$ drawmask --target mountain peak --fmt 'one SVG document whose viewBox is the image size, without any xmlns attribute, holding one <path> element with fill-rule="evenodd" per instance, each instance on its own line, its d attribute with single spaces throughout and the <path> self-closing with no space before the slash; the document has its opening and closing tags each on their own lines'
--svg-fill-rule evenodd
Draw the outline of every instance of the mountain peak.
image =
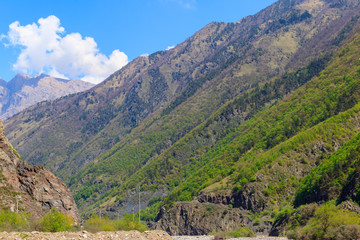
<svg viewBox="0 0 360 240">
<path fill-rule="evenodd" d="M 8 82 L 0 81 L 0 85 L 5 88 L 1 90 L 0 97 L 0 119 L 5 120 L 16 113 L 41 101 L 50 100 L 74 93 L 84 91 L 94 86 L 93 84 L 79 80 L 74 82 L 71 80 L 58 78 L 42 73 L 32 77 L 23 73 L 18 73 L 15 77 Z"/>
</svg>

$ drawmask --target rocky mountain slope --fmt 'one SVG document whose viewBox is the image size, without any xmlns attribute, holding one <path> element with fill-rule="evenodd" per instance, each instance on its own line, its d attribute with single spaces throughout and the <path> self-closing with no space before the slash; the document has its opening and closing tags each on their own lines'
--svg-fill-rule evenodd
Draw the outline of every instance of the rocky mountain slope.
<svg viewBox="0 0 360 240">
<path fill-rule="evenodd" d="M 216 144 L 211 151 L 206 152 L 192 167 L 187 167 L 181 171 L 192 172 L 186 180 L 171 192 L 163 204 L 170 204 L 174 201 L 195 199 L 200 204 L 219 204 L 236 208 L 258 216 L 259 222 L 269 221 L 271 214 L 286 205 L 293 205 L 298 208 L 301 204 L 320 203 L 331 200 L 336 200 L 340 203 L 349 200 L 359 203 L 357 177 L 359 173 L 356 167 L 359 135 L 359 93 L 360 81 L 358 57 L 360 53 L 357 49 L 360 43 L 360 31 L 331 61 L 330 65 L 319 75 L 301 87 L 288 97 L 273 106 L 265 108 L 252 118 L 241 125 Z M 172 206 L 156 224 L 164 229 L 171 228 L 185 220 L 189 222 L 190 215 L 184 216 L 182 221 L 172 224 L 166 220 L 173 210 Z M 196 211 L 196 204 L 190 204 L 188 212 Z M 179 208 L 188 203 L 179 203 L 173 206 Z M 236 109 L 241 106 L 239 103 L 231 105 Z M 257 226 L 249 226 L 256 231 Z M 172 173 L 167 173 L 169 180 Z"/>
<path fill-rule="evenodd" d="M 25 109 L 41 101 L 50 100 L 89 89 L 94 86 L 93 84 L 79 80 L 67 80 L 53 77 L 43 74 L 33 77 L 28 76 L 24 74 L 18 74 L 13 79 L 8 82 L 1 79 L 0 82 L 0 120 L 4 120 Z"/>
<path fill-rule="evenodd" d="M 324 53 L 336 50 L 341 43 L 335 44 L 334 37 L 327 36 L 329 25 L 334 32 L 342 33 L 348 24 L 342 25 L 346 19 L 353 28 L 358 24 L 357 18 L 353 18 L 352 1 L 344 10 L 331 7 L 318 1 L 313 7 L 312 22 L 307 18 L 302 21 L 293 20 L 292 24 L 286 24 L 271 32 L 273 19 L 269 27 L 264 27 L 264 33 L 260 34 L 246 47 L 250 48 L 255 45 L 262 46 L 262 52 L 258 55 L 252 53 L 247 59 L 246 50 L 242 57 L 232 59 L 230 63 L 225 64 L 198 88 L 184 91 L 166 107 L 146 119 L 129 134 L 109 151 L 100 156 L 76 175 L 70 183 L 76 194 L 76 198 L 81 208 L 88 207 L 89 203 L 95 203 L 91 208 L 98 208 L 97 204 L 100 199 L 104 208 L 109 210 L 118 209 L 131 209 L 132 203 L 130 189 L 134 189 L 141 185 L 145 194 L 153 193 L 157 196 L 162 196 L 189 179 L 190 175 L 204 163 L 200 160 L 204 154 L 221 154 L 215 144 L 223 139 L 238 126 L 251 119 L 256 112 L 286 96 L 316 75 L 327 65 L 326 54 L 321 57 L 311 55 L 320 51 Z M 285 5 L 290 1 L 280 1 L 252 18 L 258 19 L 263 16 L 275 17 L 270 14 L 276 11 L 278 20 L 289 18 L 293 9 L 309 8 L 310 1 L 300 1 L 297 5 Z M 283 64 L 283 68 L 270 69 L 274 64 L 270 59 L 282 56 L 288 46 L 281 43 L 291 41 L 285 37 L 297 30 L 311 27 L 316 29 L 312 31 L 304 31 L 294 43 L 294 52 L 285 54 L 281 61 L 277 59 L 277 68 Z M 180 197 L 172 195 L 170 197 L 179 200 L 191 200 L 202 187 L 197 178 L 188 192 L 188 197 L 185 193 Z M 299 59 L 299 55 L 306 55 L 314 60 L 307 66 L 296 69 Z M 341 11 L 342 17 L 321 26 L 319 22 L 323 21 L 325 15 L 332 16 L 337 13 L 339 17 Z M 314 41 L 327 43 L 315 45 L 310 53 L 306 51 Z M 212 174 L 209 178 L 221 178 L 220 170 Z M 271 80 L 276 82 L 261 87 L 261 82 Z M 251 141 L 243 145 L 244 151 L 251 147 Z M 343 38 L 343 40 L 352 34 L 351 28 Z M 242 20 L 237 27 L 242 28 L 241 22 L 252 22 L 248 20 Z M 240 40 L 236 39 L 232 44 L 239 44 Z M 274 48 L 273 44 L 284 48 Z M 303 63 L 310 63 L 304 58 Z M 274 80 L 273 75 L 280 77 Z M 226 170 L 230 168 L 223 166 Z M 106 200 L 101 198 L 107 196 Z M 347 10 L 348 15 L 344 14 Z M 314 31 L 318 33 L 313 35 Z"/>
<path fill-rule="evenodd" d="M 46 214 L 52 208 L 53 208 L 73 218 L 76 223 L 80 223 L 80 221 L 76 205 L 69 191 L 63 182 L 43 166 L 37 166 L 31 165 L 23 161 L 8 141 L 4 134 L 4 127 L 1 121 L 0 124 L 0 196 L 0 209 L 10 209 L 13 211 L 24 211 L 31 214 L 32 217 L 39 218 Z"/>
<path fill-rule="evenodd" d="M 173 49 L 138 58 L 91 90 L 50 102 L 44 102 L 22 112 L 7 121 L 9 135 L 12 142 L 31 162 L 44 164 L 56 172 L 69 184 L 83 213 L 101 212 L 113 217 L 124 211 L 131 212 L 137 205 L 137 190 L 141 190 L 142 208 L 148 208 L 142 212 L 143 220 L 155 220 L 154 227 L 181 234 L 207 233 L 212 229 L 229 231 L 219 224 L 230 227 L 237 225 L 247 226 L 257 232 L 269 232 L 277 218 L 277 211 L 294 203 L 292 198 L 304 177 L 358 134 L 359 78 L 358 74 L 359 2 L 354 0 L 280 0 L 257 14 L 233 23 L 212 23 Z"/>
</svg>

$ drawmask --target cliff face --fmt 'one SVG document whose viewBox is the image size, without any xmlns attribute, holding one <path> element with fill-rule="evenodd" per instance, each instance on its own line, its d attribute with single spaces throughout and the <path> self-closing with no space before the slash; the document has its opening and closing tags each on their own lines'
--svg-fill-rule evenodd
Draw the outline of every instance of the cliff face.
<svg viewBox="0 0 360 240">
<path fill-rule="evenodd" d="M 4 134 L 4 126 L 0 121 L 0 207 L 4 209 L 10 209 L 13 211 L 24 211 L 29 213 L 35 218 L 41 217 L 45 214 L 52 208 L 73 218 L 76 224 L 79 223 L 79 218 L 76 205 L 65 184 L 52 173 L 42 166 L 37 166 L 31 165 L 23 161 L 9 143 Z"/>
<path fill-rule="evenodd" d="M 160 229 L 165 231 L 172 235 L 206 235 L 212 232 L 230 232 L 235 230 L 240 227 L 247 227 L 253 231 L 262 234 L 267 234 L 271 228 L 271 222 L 269 218 L 264 218 L 261 222 L 253 221 L 249 217 L 249 212 L 229 205 L 209 203 L 211 202 L 202 203 L 195 200 L 190 202 L 178 202 L 174 204 L 172 208 L 167 211 L 163 207 L 159 212 L 155 221 L 157 221 L 152 223 L 151 228 L 156 229 Z"/>
<path fill-rule="evenodd" d="M 249 221 L 244 214 L 238 209 L 229 208 L 228 206 L 208 203 L 206 204 L 202 204 L 196 201 L 191 202 L 181 202 L 175 203 L 173 207 L 167 212 L 163 210 L 159 212 L 158 218 L 160 218 L 159 222 L 154 223 L 153 228 L 161 229 L 172 235 L 203 235 L 215 231 L 217 232 L 233 230 L 240 226 L 245 226 Z"/>
</svg>

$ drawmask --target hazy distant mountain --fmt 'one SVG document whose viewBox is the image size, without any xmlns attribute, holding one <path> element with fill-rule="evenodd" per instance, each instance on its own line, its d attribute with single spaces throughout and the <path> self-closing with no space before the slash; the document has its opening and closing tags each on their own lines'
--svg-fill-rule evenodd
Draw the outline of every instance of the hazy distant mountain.
<svg viewBox="0 0 360 240">
<path fill-rule="evenodd" d="M 33 77 L 23 74 L 17 74 L 11 81 L 7 82 L 0 78 L 0 119 L 5 120 L 24 109 L 39 102 L 46 100 L 50 100 L 74 93 L 86 90 L 94 86 L 93 84 L 79 80 L 69 80 L 58 78 L 43 74 Z"/>
</svg>

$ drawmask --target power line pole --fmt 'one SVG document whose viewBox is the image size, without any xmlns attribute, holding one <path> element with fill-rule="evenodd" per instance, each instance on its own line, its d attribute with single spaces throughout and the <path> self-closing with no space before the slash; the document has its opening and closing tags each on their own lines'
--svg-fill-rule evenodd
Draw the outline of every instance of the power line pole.
<svg viewBox="0 0 360 240">
<path fill-rule="evenodd" d="M 139 186 L 139 224 L 140 222 L 140 184 Z"/>
<path fill-rule="evenodd" d="M 134 212 L 134 206 L 132 209 L 133 223 L 134 221 L 134 215 L 135 217 Z"/>
</svg>

